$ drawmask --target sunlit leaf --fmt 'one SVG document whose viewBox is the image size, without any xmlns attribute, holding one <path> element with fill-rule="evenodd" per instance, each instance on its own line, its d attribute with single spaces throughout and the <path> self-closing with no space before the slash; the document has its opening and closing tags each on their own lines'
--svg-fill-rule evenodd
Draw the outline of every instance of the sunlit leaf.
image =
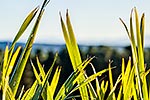
<svg viewBox="0 0 150 100">
<path fill-rule="evenodd" d="M 70 58 L 72 63 L 73 69 L 76 70 L 77 68 L 82 62 L 79 50 L 74 34 L 70 19 L 69 17 L 68 10 L 67 9 L 66 18 L 67 29 L 62 19 L 61 14 L 60 17 L 62 29 L 66 43 L 67 48 L 69 55 Z M 81 98 L 85 100 L 89 100 L 88 95 L 87 87 L 85 86 L 83 87 L 81 88 L 83 89 L 79 89 L 81 96 Z M 78 84 L 84 80 L 85 80 L 85 77 L 83 76 L 81 76 L 77 82 L 78 82 Z"/>
<path fill-rule="evenodd" d="M 12 75 L 12 79 L 10 83 L 10 87 L 11 87 L 13 92 L 14 92 L 15 95 L 16 93 L 20 82 L 25 66 L 27 61 L 29 57 L 30 53 L 31 52 L 33 43 L 36 35 L 39 24 L 41 19 L 44 12 L 44 8 L 43 10 L 42 8 L 37 18 L 32 31 L 29 37 L 25 47 L 23 51 L 19 62 L 17 66 L 16 71 L 14 75 L 13 77 Z M 46 1 L 48 0 L 44 0 Z"/>
<path fill-rule="evenodd" d="M 7 72 L 6 77 L 10 77 L 8 76 L 10 75 L 12 71 L 17 58 L 20 51 L 21 47 L 18 47 L 18 48 L 12 57 L 12 58 L 9 65 L 7 69 Z"/>
<path fill-rule="evenodd" d="M 109 69 L 108 67 L 109 71 L 109 77 L 110 87 L 111 91 L 112 91 L 114 87 L 113 84 L 113 80 L 111 68 L 111 63 L 113 62 L 109 61 Z M 116 100 L 115 94 L 116 93 L 112 92 L 112 99 L 115 100 Z"/>
<path fill-rule="evenodd" d="M 60 76 L 61 68 L 57 67 L 57 68 L 53 77 L 53 80 L 52 78 L 51 85 L 47 88 L 50 88 L 50 93 L 53 98 L 55 91 L 58 84 L 58 83 Z"/>
<path fill-rule="evenodd" d="M 31 63 L 33 70 L 35 76 L 37 81 L 38 81 L 39 84 L 42 84 L 40 77 L 33 63 L 32 64 L 32 60 Z"/>
</svg>

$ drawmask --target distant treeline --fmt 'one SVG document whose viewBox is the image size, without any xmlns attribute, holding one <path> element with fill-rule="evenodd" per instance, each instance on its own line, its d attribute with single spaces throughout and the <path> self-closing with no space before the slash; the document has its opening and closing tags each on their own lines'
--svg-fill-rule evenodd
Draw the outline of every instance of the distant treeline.
<svg viewBox="0 0 150 100">
<path fill-rule="evenodd" d="M 121 68 L 122 58 L 125 58 L 126 63 L 132 54 L 131 51 L 131 47 L 129 46 L 122 48 L 117 48 L 105 46 L 89 46 L 85 47 L 82 47 L 81 46 L 80 51 L 82 58 L 82 60 L 85 60 L 86 58 L 95 56 L 91 63 L 92 63 L 95 68 L 97 72 L 103 69 L 104 69 L 108 68 L 109 60 L 112 62 L 112 67 L 116 67 L 113 70 L 113 76 L 115 80 L 121 72 Z M 56 51 L 50 50 L 45 50 L 44 48 L 38 49 L 34 50 L 31 55 L 26 67 L 25 70 L 23 77 L 22 82 L 26 87 L 26 89 L 30 87 L 33 83 L 35 78 L 34 76 L 30 62 L 30 58 L 36 67 L 36 58 L 37 56 L 44 67 L 45 71 L 47 72 L 52 63 L 53 62 Z M 68 77 L 73 71 L 69 56 L 67 51 L 65 47 L 60 50 L 59 49 L 57 61 L 55 65 L 55 69 L 57 66 L 61 66 L 62 68 L 61 74 L 60 77 L 60 84 L 58 85 L 62 85 L 62 84 Z M 148 49 L 145 49 L 145 64 L 146 64 L 148 68 L 150 64 L 150 49 L 146 48 Z M 88 65 L 86 69 L 86 73 L 90 74 L 88 75 L 92 74 L 90 65 Z M 0 48 L 0 61 L 2 61 L 2 56 L 3 52 Z M 107 72 L 106 75 L 103 76 L 103 79 L 107 79 L 108 77 Z"/>
</svg>

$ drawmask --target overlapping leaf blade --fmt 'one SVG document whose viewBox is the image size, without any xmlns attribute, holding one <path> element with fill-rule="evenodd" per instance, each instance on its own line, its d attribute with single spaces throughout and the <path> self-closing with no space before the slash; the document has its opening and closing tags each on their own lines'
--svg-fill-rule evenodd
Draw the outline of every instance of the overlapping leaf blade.
<svg viewBox="0 0 150 100">
<path fill-rule="evenodd" d="M 68 10 L 66 16 L 67 29 L 63 21 L 61 16 L 60 15 L 61 20 L 61 24 L 64 36 L 66 43 L 67 48 L 72 64 L 74 70 L 78 69 L 77 68 L 82 62 L 78 47 L 77 43 L 76 42 L 76 41 L 72 27 L 68 13 Z M 80 89 L 78 90 L 80 90 L 81 98 L 85 100 L 89 100 L 88 96 L 87 87 L 85 86 Z M 83 76 L 82 75 L 78 81 L 78 83 L 83 82 L 81 81 L 85 80 L 85 77 Z"/>
<path fill-rule="evenodd" d="M 96 77 L 100 76 L 104 73 L 108 71 L 108 69 L 104 69 L 104 70 L 97 72 L 97 73 L 90 76 L 81 83 L 70 92 L 73 92 L 80 88 L 81 87 L 85 86 L 86 85 L 90 82 L 94 80 L 95 80 Z"/>
<path fill-rule="evenodd" d="M 123 21 L 121 20 L 127 31 L 131 44 L 132 51 L 133 63 L 135 67 L 135 75 L 137 76 L 136 79 L 136 88 L 138 84 L 137 93 L 138 91 L 140 95 L 140 99 L 144 100 L 148 100 L 148 93 L 147 86 L 146 77 L 141 77 L 141 73 L 145 73 L 144 57 L 144 27 L 145 25 L 144 20 L 145 18 L 143 13 L 141 20 L 141 23 L 139 23 L 139 19 L 137 10 L 135 9 L 137 8 L 134 8 L 131 13 L 130 20 L 130 33 L 127 28 L 127 27 Z M 136 34 L 136 38 L 134 38 L 134 33 L 132 19 L 132 14 L 133 10 L 135 14 L 135 22 Z M 133 86 L 133 89 L 135 95 L 135 90 Z M 134 97 L 134 98 L 138 96 L 134 95 Z"/>
<path fill-rule="evenodd" d="M 57 67 L 57 68 L 54 75 L 52 80 L 50 86 L 48 87 L 50 91 L 49 94 L 51 94 L 51 97 L 54 97 L 54 94 L 56 90 L 56 88 L 58 84 L 59 79 L 61 70 L 61 68 Z"/>
<path fill-rule="evenodd" d="M 10 87 L 11 87 L 13 92 L 14 92 L 15 95 L 16 93 L 18 88 L 21 78 L 22 75 L 27 61 L 29 57 L 30 53 L 31 52 L 33 43 L 36 35 L 39 24 L 41 19 L 44 12 L 44 8 L 47 1 L 48 0 L 45 0 L 40 11 L 35 23 L 32 31 L 29 37 L 25 47 L 22 53 L 19 63 L 18 63 L 16 71 L 10 83 Z"/>
<path fill-rule="evenodd" d="M 70 92 L 73 88 L 73 87 L 77 81 L 83 74 L 84 71 L 82 70 L 88 65 L 86 64 L 90 64 L 88 63 L 94 58 L 89 58 L 91 59 L 87 59 L 81 64 L 77 67 L 79 69 L 77 69 L 73 72 L 72 73 L 64 83 L 61 87 L 55 98 L 55 100 L 59 100 L 62 99 L 62 100 L 66 98 L 67 98 L 67 97 L 70 93 Z"/>
<path fill-rule="evenodd" d="M 109 61 L 109 69 L 108 67 L 109 71 L 109 79 L 111 92 L 114 87 L 113 84 L 113 79 L 112 75 L 111 64 L 113 62 Z M 113 91 L 112 96 L 112 100 L 116 100 L 115 93 Z"/>
</svg>

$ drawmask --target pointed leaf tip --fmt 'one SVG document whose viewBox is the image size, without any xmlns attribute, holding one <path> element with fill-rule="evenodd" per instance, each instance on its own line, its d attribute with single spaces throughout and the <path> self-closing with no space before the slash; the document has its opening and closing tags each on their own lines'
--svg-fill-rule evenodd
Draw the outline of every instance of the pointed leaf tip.
<svg viewBox="0 0 150 100">
<path fill-rule="evenodd" d="M 132 19 L 132 15 L 134 10 L 133 7 L 130 14 L 130 19 Z"/>
<path fill-rule="evenodd" d="M 36 11 L 34 12 L 38 11 L 40 8 L 39 4 L 35 9 L 34 11 Z"/>
<path fill-rule="evenodd" d="M 61 11 L 59 11 L 59 15 L 61 16 Z"/>
<path fill-rule="evenodd" d="M 69 10 L 67 8 L 66 15 L 67 16 L 69 16 Z"/>
<path fill-rule="evenodd" d="M 61 22 L 63 21 L 62 16 L 60 11 L 59 14 Z"/>
<path fill-rule="evenodd" d="M 48 0 L 45 4 L 46 7 L 50 1 L 51 0 Z"/>
<path fill-rule="evenodd" d="M 142 14 L 142 20 L 145 16 L 145 13 Z"/>
<path fill-rule="evenodd" d="M 136 7 L 132 8 L 135 10 L 136 10 Z"/>
</svg>

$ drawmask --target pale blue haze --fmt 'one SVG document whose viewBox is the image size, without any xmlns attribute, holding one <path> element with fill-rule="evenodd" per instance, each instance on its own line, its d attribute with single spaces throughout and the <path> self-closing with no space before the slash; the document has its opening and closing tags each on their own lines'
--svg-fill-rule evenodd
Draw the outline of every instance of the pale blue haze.
<svg viewBox="0 0 150 100">
<path fill-rule="evenodd" d="M 125 30 L 119 19 L 120 16 L 128 25 L 129 23 L 129 18 L 130 12 L 133 7 L 136 7 L 138 10 L 140 15 L 144 12 L 145 12 L 146 18 L 146 37 L 145 43 L 146 41 L 146 46 L 150 46 L 150 0 L 51 0 L 50 4 L 47 7 L 40 26 L 35 42 L 50 43 L 58 44 L 62 44 L 65 42 L 64 41 L 60 25 L 59 15 L 59 11 L 61 11 L 63 18 L 65 19 L 66 8 L 67 9 L 69 9 L 69 12 L 74 29 L 75 34 L 78 42 L 80 44 L 86 44 L 99 45 L 103 44 L 108 45 L 125 45 L 129 44 L 129 41 Z M 43 0 L 1 0 L 0 3 L 0 41 L 12 41 L 20 26 L 27 15 L 31 10 L 43 2 Z M 23 36 L 20 40 L 21 42 L 25 42 L 27 38 L 27 37 L 30 32 L 32 25 L 30 27 Z"/>
</svg>

